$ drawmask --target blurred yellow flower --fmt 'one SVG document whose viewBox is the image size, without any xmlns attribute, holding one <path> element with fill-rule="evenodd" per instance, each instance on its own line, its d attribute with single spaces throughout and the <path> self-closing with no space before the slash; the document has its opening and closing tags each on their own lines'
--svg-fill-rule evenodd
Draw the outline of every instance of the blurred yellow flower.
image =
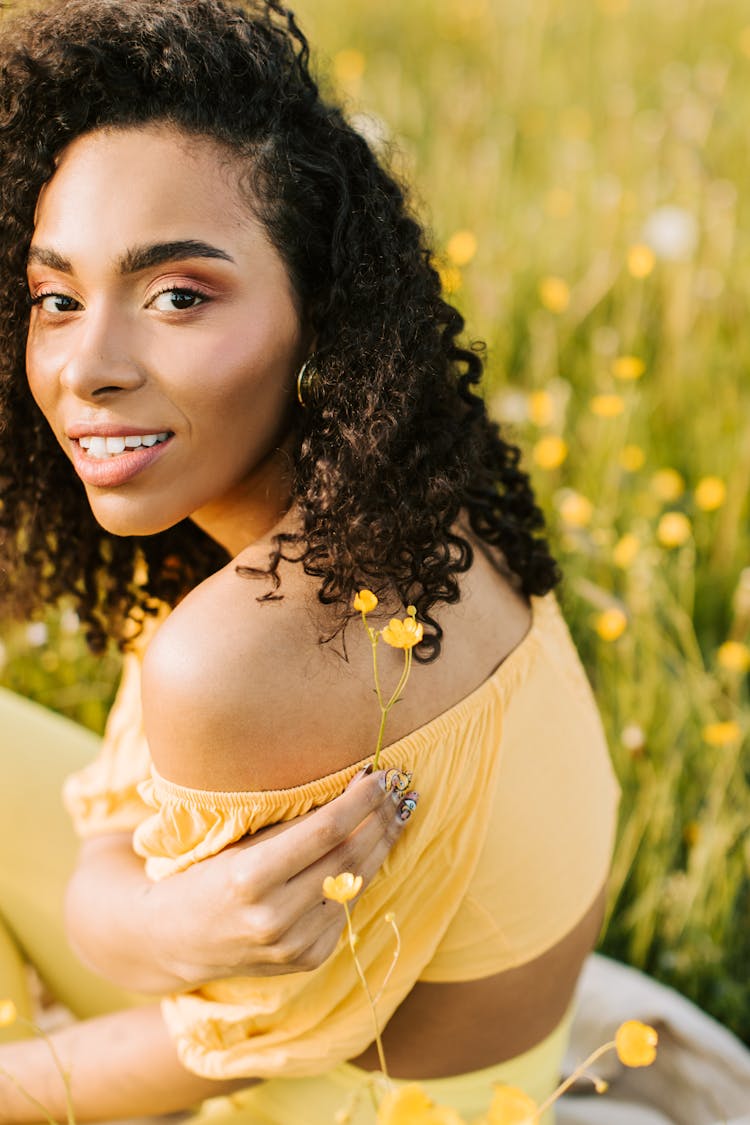
<svg viewBox="0 0 750 1125">
<path fill-rule="evenodd" d="M 355 48 L 345 48 L 336 53 L 333 59 L 333 68 L 336 79 L 343 84 L 349 86 L 357 84 L 364 74 L 366 67 L 366 59 L 363 53 Z"/>
<path fill-rule="evenodd" d="M 404 619 L 392 618 L 389 623 L 382 631 L 382 638 L 389 646 L 405 650 L 412 648 L 422 640 L 423 634 L 423 625 L 415 620 L 413 616 L 408 616 Z"/>
<path fill-rule="evenodd" d="M 368 589 L 363 589 L 358 592 L 353 601 L 353 608 L 357 611 L 366 614 L 373 611 L 378 606 L 378 599 L 376 595 Z"/>
<path fill-rule="evenodd" d="M 707 476 L 699 481 L 695 490 L 695 503 L 700 510 L 708 512 L 716 510 L 722 506 L 726 499 L 726 486 L 723 480 L 715 476 Z"/>
<path fill-rule="evenodd" d="M 629 1067 L 643 1067 L 651 1065 L 656 1057 L 656 1051 L 658 1040 L 658 1035 L 654 1028 L 637 1020 L 629 1020 L 620 1025 L 615 1036 L 615 1046 L 618 1057 L 623 1064 Z"/>
<path fill-rule="evenodd" d="M 682 512 L 667 512 L 661 518 L 657 527 L 657 537 L 662 546 L 669 548 L 676 548 L 686 543 L 690 537 L 692 532 L 690 521 Z"/>
<path fill-rule="evenodd" d="M 550 393 L 546 389 L 529 392 L 527 404 L 529 418 L 533 424 L 542 427 L 549 425 L 554 416 L 554 402 Z"/>
<path fill-rule="evenodd" d="M 471 230 L 463 229 L 455 232 L 448 241 L 446 249 L 447 257 L 454 266 L 461 267 L 467 265 L 475 255 L 478 247 L 477 238 Z"/>
<path fill-rule="evenodd" d="M 574 196 L 570 191 L 564 188 L 556 187 L 551 189 L 546 193 L 544 204 L 545 211 L 551 218 L 567 218 L 571 213 L 574 206 Z"/>
<path fill-rule="evenodd" d="M 570 527 L 582 528 L 590 524 L 593 513 L 593 505 L 589 499 L 577 492 L 570 490 L 564 494 L 559 503 L 560 516 L 564 523 Z"/>
<path fill-rule="evenodd" d="M 520 1088 L 508 1085 L 496 1085 L 485 1121 L 487 1125 L 537 1125 L 539 1117 L 537 1103 Z"/>
<path fill-rule="evenodd" d="M 622 355 L 615 358 L 612 363 L 612 371 L 615 377 L 624 381 L 631 381 L 639 379 L 643 374 L 645 370 L 645 363 L 641 358 L 633 355 Z"/>
<path fill-rule="evenodd" d="M 621 451 L 619 459 L 621 466 L 628 472 L 636 472 L 640 470 L 645 462 L 645 452 L 640 446 L 633 444 L 627 444 Z"/>
<path fill-rule="evenodd" d="M 627 255 L 627 267 L 631 275 L 636 278 L 643 278 L 649 275 L 653 271 L 656 261 L 655 255 L 651 247 L 642 243 L 632 245 L 628 250 Z"/>
<path fill-rule="evenodd" d="M 641 543 L 637 536 L 631 533 L 625 533 L 618 541 L 614 548 L 612 555 L 614 564 L 619 568 L 625 570 L 631 566 L 640 551 Z"/>
<path fill-rule="evenodd" d="M 730 640 L 723 643 L 717 651 L 717 663 L 722 669 L 733 672 L 745 673 L 750 667 L 750 647 L 743 643 Z"/>
<path fill-rule="evenodd" d="M 344 872 L 335 877 L 327 876 L 323 882 L 323 893 L 325 897 L 342 905 L 352 900 L 359 892 L 363 883 L 363 877 L 349 872 Z"/>
<path fill-rule="evenodd" d="M 560 467 L 567 457 L 568 449 L 566 442 L 560 437 L 555 435 L 548 435 L 538 440 L 533 449 L 533 459 L 540 468 L 552 470 Z"/>
<path fill-rule="evenodd" d="M 381 1101 L 377 1114 L 377 1125 L 464 1125 L 463 1119 L 454 1109 L 436 1105 L 416 1082 L 390 1090 Z"/>
<path fill-rule="evenodd" d="M 746 57 L 750 58 L 750 26 L 743 27 L 739 34 L 739 46 L 741 51 Z"/>
<path fill-rule="evenodd" d="M 0 1028 L 8 1027 L 14 1023 L 18 1015 L 17 1009 L 15 1004 L 11 999 L 0 1000 Z"/>
<path fill-rule="evenodd" d="M 678 471 L 672 468 L 664 468 L 654 473 L 651 479 L 651 486 L 658 498 L 664 502 L 671 502 L 679 498 L 685 491 L 685 480 Z"/>
<path fill-rule="evenodd" d="M 686 824 L 683 830 L 683 839 L 687 846 L 693 848 L 698 842 L 701 835 L 700 827 L 694 820 Z"/>
<path fill-rule="evenodd" d="M 627 616 L 622 610 L 616 607 L 612 607 L 598 614 L 595 619 L 594 626 L 597 635 L 606 642 L 613 642 L 619 639 L 627 628 Z"/>
<path fill-rule="evenodd" d="M 568 308 L 570 301 L 570 288 L 565 280 L 557 276 L 548 276 L 541 279 L 538 288 L 539 297 L 543 307 L 556 314 L 561 314 Z"/>
<path fill-rule="evenodd" d="M 450 295 L 458 291 L 461 287 L 463 278 L 461 272 L 457 267 L 449 265 L 438 265 L 437 270 L 443 291 L 446 295 Z"/>
<path fill-rule="evenodd" d="M 739 740 L 741 736 L 741 729 L 739 725 L 736 721 L 730 720 L 728 721 L 711 723 L 704 726 L 702 730 L 702 736 L 704 741 L 709 745 L 715 747 L 721 747 L 729 745 Z"/>
<path fill-rule="evenodd" d="M 599 417 L 606 418 L 613 418 L 623 414 L 625 407 L 625 401 L 619 394 L 601 394 L 593 397 L 590 401 L 590 408 L 593 413 Z"/>
</svg>

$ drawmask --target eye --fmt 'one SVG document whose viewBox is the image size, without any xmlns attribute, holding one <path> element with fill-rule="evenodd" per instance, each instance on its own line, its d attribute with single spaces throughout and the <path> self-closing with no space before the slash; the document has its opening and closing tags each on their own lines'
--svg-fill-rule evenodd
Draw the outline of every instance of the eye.
<svg viewBox="0 0 750 1125">
<path fill-rule="evenodd" d="M 148 306 L 157 310 L 166 312 L 179 311 L 186 311 L 194 308 L 205 301 L 205 296 L 196 290 L 182 287 L 173 287 L 161 291 L 152 298 Z"/>
<path fill-rule="evenodd" d="M 82 306 L 73 298 L 64 294 L 56 293 L 42 293 L 31 298 L 31 306 L 40 308 L 45 312 L 55 314 L 67 313 L 76 311 Z"/>
</svg>

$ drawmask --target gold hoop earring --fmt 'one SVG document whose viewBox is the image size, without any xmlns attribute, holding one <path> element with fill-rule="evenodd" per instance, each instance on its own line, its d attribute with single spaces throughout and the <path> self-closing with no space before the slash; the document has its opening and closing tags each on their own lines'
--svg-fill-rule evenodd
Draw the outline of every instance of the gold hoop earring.
<svg viewBox="0 0 750 1125">
<path fill-rule="evenodd" d="M 320 389 L 320 374 L 315 362 L 314 356 L 310 356 L 302 365 L 297 376 L 297 399 L 302 408 L 305 409 L 315 405 Z"/>
</svg>

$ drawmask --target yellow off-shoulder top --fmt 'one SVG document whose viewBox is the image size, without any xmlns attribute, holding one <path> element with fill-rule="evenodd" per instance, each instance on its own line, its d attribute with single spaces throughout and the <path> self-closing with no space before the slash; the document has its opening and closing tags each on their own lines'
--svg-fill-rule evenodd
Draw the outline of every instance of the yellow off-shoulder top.
<svg viewBox="0 0 750 1125">
<path fill-rule="evenodd" d="M 522 642 L 485 682 L 459 703 L 383 751 L 383 766 L 410 769 L 421 796 L 419 812 L 353 910 L 359 955 L 372 990 L 377 993 L 392 961 L 393 935 L 384 915 L 393 911 L 401 934 L 401 954 L 377 1007 L 382 1027 L 417 981 L 467 981 L 520 965 L 542 954 L 571 930 L 591 905 L 607 875 L 613 843 L 619 793 L 591 689 L 553 595 L 532 599 L 532 626 Z M 265 826 L 300 815 L 340 794 L 365 761 L 300 787 L 264 792 L 213 792 L 187 788 L 167 782 L 151 767 L 141 725 L 137 657 L 131 654 L 98 760 L 66 782 L 65 799 L 80 835 L 133 827 L 135 847 L 152 879 L 164 878 Z M 372 1022 L 344 938 L 329 960 L 314 971 L 270 978 L 237 978 L 213 982 L 163 1000 L 164 1016 L 185 1067 L 209 1078 L 317 1075 L 363 1051 L 372 1039 Z"/>
</svg>

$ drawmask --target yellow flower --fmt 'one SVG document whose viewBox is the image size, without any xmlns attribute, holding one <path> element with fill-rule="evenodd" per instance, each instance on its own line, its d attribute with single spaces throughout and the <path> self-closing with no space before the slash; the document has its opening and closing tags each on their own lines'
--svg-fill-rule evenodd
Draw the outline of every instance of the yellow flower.
<svg viewBox="0 0 750 1125">
<path fill-rule="evenodd" d="M 622 610 L 616 607 L 612 607 L 596 615 L 594 626 L 597 634 L 603 641 L 613 642 L 620 638 L 627 628 L 627 616 Z"/>
<path fill-rule="evenodd" d="M 363 589 L 358 592 L 353 601 L 353 606 L 356 611 L 366 614 L 371 612 L 378 606 L 378 599 L 376 595 L 368 589 Z"/>
<path fill-rule="evenodd" d="M 700 826 L 694 820 L 686 824 L 683 830 L 683 839 L 685 843 L 689 848 L 694 848 L 699 841 L 701 836 Z"/>
<path fill-rule="evenodd" d="M 438 265 L 437 269 L 443 291 L 446 295 L 450 295 L 456 292 L 461 288 L 462 282 L 462 275 L 460 269 L 454 266 L 448 265 Z"/>
<path fill-rule="evenodd" d="M 589 499 L 577 492 L 570 490 L 560 499 L 559 509 L 562 520 L 568 527 L 582 528 L 590 524 L 593 513 L 593 505 Z"/>
<path fill-rule="evenodd" d="M 643 450 L 640 446 L 633 444 L 629 444 L 623 447 L 619 458 L 621 466 L 628 472 L 638 472 L 645 462 L 645 454 Z"/>
<path fill-rule="evenodd" d="M 416 1082 L 391 1090 L 383 1098 L 377 1113 L 377 1125 L 464 1125 L 463 1119 L 454 1109 L 436 1105 Z"/>
<path fill-rule="evenodd" d="M 539 297 L 543 307 L 556 314 L 561 314 L 568 308 L 570 301 L 570 288 L 565 280 L 556 276 L 546 276 L 540 282 L 538 288 Z"/>
<path fill-rule="evenodd" d="M 695 501 L 698 508 L 707 512 L 716 510 L 722 506 L 726 499 L 726 486 L 723 480 L 715 476 L 708 476 L 699 481 L 695 490 Z"/>
<path fill-rule="evenodd" d="M 366 59 L 362 52 L 355 48 L 347 48 L 336 53 L 333 60 L 334 73 L 338 81 L 348 86 L 355 85 L 361 80 L 366 68 Z"/>
<path fill-rule="evenodd" d="M 627 256 L 627 266 L 631 275 L 636 278 L 643 278 L 649 275 L 653 271 L 656 261 L 655 255 L 651 247 L 645 244 L 634 244 L 628 249 Z"/>
<path fill-rule="evenodd" d="M 362 886 L 363 878 L 360 874 L 356 876 L 350 872 L 344 872 L 335 877 L 327 876 L 323 882 L 323 894 L 329 899 L 343 905 L 356 897 Z"/>
<path fill-rule="evenodd" d="M 667 512 L 661 517 L 657 529 L 657 536 L 660 543 L 664 546 L 670 548 L 676 548 L 687 542 L 691 535 L 691 523 L 683 513 L 677 512 Z"/>
<path fill-rule="evenodd" d="M 645 362 L 640 358 L 633 355 L 623 355 L 614 359 L 612 365 L 612 371 L 615 377 L 624 381 L 631 381 L 639 379 L 643 374 L 645 370 Z"/>
<path fill-rule="evenodd" d="M 389 623 L 382 631 L 383 640 L 392 647 L 407 650 L 412 648 L 422 640 L 423 634 L 423 627 L 421 623 L 416 622 L 413 616 L 409 615 L 404 619 L 392 618 Z"/>
<path fill-rule="evenodd" d="M 737 722 L 731 720 L 722 722 L 714 722 L 703 727 L 702 734 L 704 741 L 709 745 L 715 747 L 721 747 L 729 745 L 737 741 L 741 736 L 741 728 Z"/>
<path fill-rule="evenodd" d="M 462 267 L 468 264 L 476 254 L 478 245 L 476 236 L 471 230 L 463 229 L 455 232 L 448 241 L 446 248 L 447 257 L 454 266 Z"/>
<path fill-rule="evenodd" d="M 18 1015 L 15 1003 L 11 999 L 0 1000 L 0 1028 L 7 1027 L 14 1023 Z"/>
<path fill-rule="evenodd" d="M 658 1041 L 658 1035 L 655 1029 L 637 1020 L 631 1020 L 623 1023 L 618 1029 L 615 1036 L 615 1044 L 618 1057 L 623 1064 L 629 1067 L 644 1067 L 652 1064 L 656 1056 L 656 1049 Z"/>
<path fill-rule="evenodd" d="M 544 205 L 545 211 L 550 217 L 559 219 L 564 218 L 571 214 L 575 201 L 574 195 L 567 189 L 558 187 L 554 187 L 547 192 L 545 196 Z"/>
<path fill-rule="evenodd" d="M 730 640 L 723 643 L 717 651 L 717 662 L 722 669 L 733 672 L 745 673 L 750 667 L 750 649 L 747 645 L 740 642 Z"/>
<path fill-rule="evenodd" d="M 667 502 L 671 502 L 679 498 L 685 490 L 685 483 L 681 474 L 673 468 L 666 468 L 658 471 L 651 477 L 651 483 L 653 490 L 660 500 Z"/>
<path fill-rule="evenodd" d="M 496 1085 L 486 1120 L 487 1125 L 537 1125 L 538 1119 L 538 1104 L 522 1090 L 517 1087 L 506 1085 Z"/>
<path fill-rule="evenodd" d="M 637 536 L 631 533 L 627 533 L 620 538 L 614 548 L 612 556 L 614 564 L 619 568 L 625 570 L 630 567 L 639 553 L 641 544 Z"/>
<path fill-rule="evenodd" d="M 533 448 L 533 459 L 540 468 L 551 470 L 560 467 L 567 457 L 568 449 L 566 442 L 560 437 L 555 435 L 547 435 L 539 440 Z"/>
<path fill-rule="evenodd" d="M 593 413 L 599 417 L 606 418 L 613 418 L 623 414 L 625 407 L 625 401 L 619 394 L 601 394 L 593 397 L 590 402 L 590 408 Z"/>
<path fill-rule="evenodd" d="M 528 416 L 532 423 L 541 427 L 549 425 L 553 418 L 554 414 L 554 403 L 552 397 L 548 391 L 541 390 L 531 392 L 528 396 Z"/>
</svg>

